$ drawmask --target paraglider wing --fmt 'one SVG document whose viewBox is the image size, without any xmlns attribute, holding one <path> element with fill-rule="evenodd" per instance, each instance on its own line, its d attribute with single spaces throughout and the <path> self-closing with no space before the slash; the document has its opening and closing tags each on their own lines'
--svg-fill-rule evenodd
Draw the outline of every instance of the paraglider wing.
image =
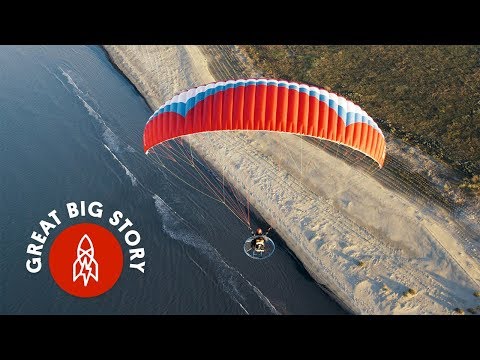
<svg viewBox="0 0 480 360">
<path fill-rule="evenodd" d="M 370 116 L 357 105 L 337 95 L 309 85 L 271 79 L 241 79 L 207 84 L 181 93 L 165 103 L 151 116 L 145 127 L 144 134 L 144 149 L 146 153 L 152 147 L 165 141 L 185 135 L 202 132 L 225 130 L 253 130 L 276 131 L 306 135 L 336 142 L 360 151 L 377 162 L 381 168 L 384 163 L 386 152 L 386 145 L 383 133 Z"/>
</svg>

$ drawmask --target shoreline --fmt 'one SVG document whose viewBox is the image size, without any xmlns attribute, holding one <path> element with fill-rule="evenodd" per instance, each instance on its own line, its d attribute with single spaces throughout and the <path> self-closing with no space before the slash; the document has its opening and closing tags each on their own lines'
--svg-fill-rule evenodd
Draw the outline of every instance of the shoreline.
<svg viewBox="0 0 480 360">
<path fill-rule="evenodd" d="M 312 271 L 311 268 L 301 261 L 297 254 L 291 248 L 287 241 L 281 236 L 281 240 L 291 253 L 294 257 L 294 261 L 298 262 L 305 270 L 309 275 L 312 281 L 316 282 L 316 285 L 320 287 L 323 292 L 340 306 L 344 311 L 348 313 L 347 315 L 352 315 L 359 314 L 346 302 L 340 297 L 324 282 L 320 282 L 319 280 Z M 145 103 L 149 106 L 153 113 L 155 109 L 133 81 L 123 72 L 107 50 L 104 45 L 98 45 L 106 55 L 108 60 L 117 71 L 124 76 L 127 80 L 135 89 L 140 96 L 144 99 Z M 263 216 L 261 211 L 255 207 L 255 209 L 259 214 Z M 203 159 L 206 161 L 210 164 L 207 159 Z M 212 169 L 214 168 L 212 165 Z"/>
<path fill-rule="evenodd" d="M 130 84 L 135 90 L 138 94 L 145 102 L 153 113 L 155 109 L 133 81 L 126 75 L 114 60 L 111 55 L 105 47 L 105 45 L 97 45 L 103 52 L 106 56 L 109 62 L 119 74 L 121 74 Z"/>
<path fill-rule="evenodd" d="M 310 145 L 305 145 L 302 140 L 277 137 L 266 134 L 226 134 L 220 138 L 213 133 L 188 140 L 199 154 L 215 168 L 227 167 L 228 181 L 245 194 L 246 189 L 253 195 L 251 204 L 264 219 L 272 224 L 289 248 L 318 285 L 342 307 L 353 314 L 452 314 L 455 307 L 474 308 L 479 303 L 472 295 L 480 279 L 480 265 L 468 253 L 448 215 L 434 205 L 421 207 L 406 196 L 387 189 L 370 177 Z M 150 107 L 154 108 L 180 90 L 213 81 L 204 55 L 196 46 L 151 46 L 146 48 L 137 46 L 111 46 L 117 53 L 112 57 L 108 49 L 101 46 L 108 54 L 108 59 L 132 84 Z M 304 151 L 326 170 L 309 169 L 309 179 L 315 179 L 307 185 L 296 181 L 301 175 L 294 166 L 272 150 L 283 146 L 291 150 L 293 158 L 298 158 Z M 225 164 L 215 149 L 206 145 L 204 138 L 224 141 L 223 146 L 233 155 Z M 266 187 L 277 197 L 275 201 L 269 198 L 258 201 Z M 414 297 L 404 296 L 409 287 L 419 291 Z M 159 59 L 160 66 L 148 63 L 149 55 Z M 247 142 L 263 150 L 253 155 Z M 355 192 L 345 179 L 356 183 Z"/>
</svg>

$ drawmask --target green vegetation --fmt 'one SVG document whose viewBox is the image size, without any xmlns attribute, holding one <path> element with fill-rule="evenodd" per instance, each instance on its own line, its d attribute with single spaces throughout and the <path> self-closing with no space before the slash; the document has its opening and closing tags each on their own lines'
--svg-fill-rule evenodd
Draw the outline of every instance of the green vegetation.
<svg viewBox="0 0 480 360">
<path fill-rule="evenodd" d="M 475 193 L 475 194 L 480 195 L 480 177 L 479 175 L 475 175 L 470 179 L 464 179 L 464 181 L 458 186 L 461 188 L 466 188 L 470 190 Z"/>
<path fill-rule="evenodd" d="M 417 294 L 417 291 L 411 288 L 410 288 L 402 294 L 404 295 L 402 296 L 408 297 L 413 296 Z"/>
<path fill-rule="evenodd" d="M 363 267 L 367 264 L 363 261 L 358 261 L 357 264 L 357 266 L 362 267 Z"/>
<path fill-rule="evenodd" d="M 474 294 L 475 297 L 480 297 L 480 291 L 475 291 Z"/>
<path fill-rule="evenodd" d="M 449 164 L 464 174 L 465 180 L 460 186 L 471 193 L 480 194 L 480 46 L 400 46 L 394 45 L 366 46 L 286 45 L 256 45 L 252 46 L 241 46 L 253 60 L 255 65 L 266 76 L 311 84 L 337 93 L 358 104 L 378 122 L 381 128 L 412 145 L 416 145 L 432 156 Z"/>
</svg>

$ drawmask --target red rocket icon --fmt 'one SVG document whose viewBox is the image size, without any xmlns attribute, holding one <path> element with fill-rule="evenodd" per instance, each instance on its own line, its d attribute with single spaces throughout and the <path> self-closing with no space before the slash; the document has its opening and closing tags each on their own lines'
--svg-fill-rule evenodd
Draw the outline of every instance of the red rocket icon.
<svg viewBox="0 0 480 360">
<path fill-rule="evenodd" d="M 86 288 L 91 277 L 98 283 L 98 264 L 94 257 L 94 247 L 92 242 L 86 233 L 81 239 L 78 244 L 77 249 L 77 257 L 73 265 L 73 282 L 75 282 L 78 278 L 83 277 L 83 283 Z"/>
</svg>

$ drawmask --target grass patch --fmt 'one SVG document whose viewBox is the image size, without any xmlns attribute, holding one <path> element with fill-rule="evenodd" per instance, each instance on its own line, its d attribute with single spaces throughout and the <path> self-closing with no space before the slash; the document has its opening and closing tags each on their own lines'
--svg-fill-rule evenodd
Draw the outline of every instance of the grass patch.
<svg viewBox="0 0 480 360">
<path fill-rule="evenodd" d="M 410 288 L 404 292 L 403 295 L 405 297 L 411 297 L 417 294 L 417 291 L 414 289 Z"/>
<path fill-rule="evenodd" d="M 454 309 L 455 312 L 462 315 L 464 314 L 464 310 L 460 308 L 459 309 L 458 307 Z"/>
<path fill-rule="evenodd" d="M 476 291 L 472 294 L 476 297 L 480 297 L 480 291 Z"/>
<path fill-rule="evenodd" d="M 241 45 L 264 76 L 301 82 L 321 87 L 339 94 L 359 105 L 378 122 L 379 126 L 412 145 L 416 145 L 430 155 L 447 163 L 466 174 L 461 186 L 467 193 L 480 195 L 480 64 L 480 46 L 422 45 L 374 45 L 370 46 L 324 45 Z"/>
<path fill-rule="evenodd" d="M 385 284 L 384 283 L 381 289 L 381 291 L 382 291 L 384 295 L 388 295 L 393 291 Z"/>
</svg>

